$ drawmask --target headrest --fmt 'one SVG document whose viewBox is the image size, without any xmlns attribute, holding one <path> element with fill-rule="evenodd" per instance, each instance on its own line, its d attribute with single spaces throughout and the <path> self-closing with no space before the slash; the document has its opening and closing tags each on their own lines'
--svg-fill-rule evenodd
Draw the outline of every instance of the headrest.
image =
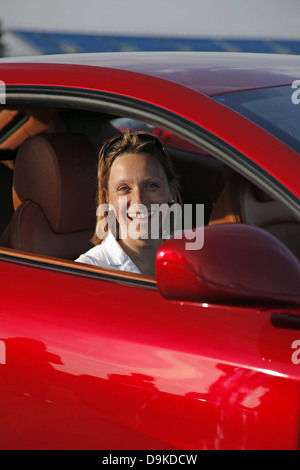
<svg viewBox="0 0 300 470">
<path fill-rule="evenodd" d="M 51 226 L 56 233 L 65 233 L 87 229 L 94 226 L 96 218 L 97 159 L 93 146 L 87 137 L 81 134 L 53 133 L 28 138 L 20 147 L 17 155 L 14 174 L 14 189 L 20 201 L 30 200 L 36 203 L 41 207 Z"/>
<path fill-rule="evenodd" d="M 232 189 L 232 196 L 235 207 L 238 207 L 237 211 L 239 215 L 241 222 L 261 227 L 265 227 L 276 224 L 296 222 L 295 219 L 288 209 L 287 209 L 278 201 L 274 200 L 263 191 L 239 175 L 235 175 L 232 181 L 233 186 Z"/>
<path fill-rule="evenodd" d="M 239 181 L 245 181 L 246 183 L 246 180 L 235 172 L 232 168 L 227 166 L 228 165 L 223 165 L 223 172 L 222 170 L 224 184 L 227 184 L 226 183 L 234 178 L 238 178 Z M 252 185 L 256 196 L 257 200 L 263 202 L 272 201 L 273 199 L 266 193 L 262 190 L 256 186 Z"/>
<path fill-rule="evenodd" d="M 86 135 L 90 140 L 96 149 L 98 148 L 103 141 L 106 135 L 104 128 L 103 116 L 96 112 L 73 110 L 66 110 L 55 113 L 52 117 L 48 127 L 47 133 L 77 133 Z M 113 135 L 116 135 L 116 128 L 115 131 Z"/>
</svg>

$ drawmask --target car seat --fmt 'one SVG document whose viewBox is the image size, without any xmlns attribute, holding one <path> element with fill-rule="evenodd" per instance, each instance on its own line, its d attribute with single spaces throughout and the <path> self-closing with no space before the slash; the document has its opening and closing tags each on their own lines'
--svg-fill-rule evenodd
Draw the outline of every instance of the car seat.
<svg viewBox="0 0 300 470">
<path fill-rule="evenodd" d="M 55 133 L 30 137 L 20 146 L 16 159 L 13 183 L 15 211 L 10 222 L 7 235 L 8 247 L 26 252 L 30 252 L 68 259 L 74 259 L 91 247 L 90 240 L 92 236 L 96 219 L 97 158 L 93 146 L 86 136 L 79 134 Z"/>
<path fill-rule="evenodd" d="M 260 189 L 240 175 L 236 173 L 231 173 L 220 196 L 216 202 L 210 217 L 209 225 L 225 223 L 243 223 L 261 227 L 278 238 L 282 242 L 300 259 L 300 224 L 280 202 L 274 200 Z"/>
</svg>

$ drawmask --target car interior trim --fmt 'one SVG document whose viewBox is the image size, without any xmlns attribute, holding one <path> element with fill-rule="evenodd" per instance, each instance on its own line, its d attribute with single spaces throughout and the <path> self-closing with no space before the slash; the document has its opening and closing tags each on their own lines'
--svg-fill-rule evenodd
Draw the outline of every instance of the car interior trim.
<svg viewBox="0 0 300 470">
<path fill-rule="evenodd" d="M 69 274 L 77 274 L 81 276 L 85 276 L 103 280 L 104 279 L 118 283 L 131 284 L 137 285 L 141 287 L 154 288 L 156 287 L 156 280 L 151 276 L 142 275 L 129 272 L 103 268 L 98 266 L 88 265 L 81 263 L 75 263 L 71 261 L 59 258 L 50 257 L 33 253 L 17 252 L 11 249 L 1 247 L 0 256 L 0 260 L 6 262 L 12 262 L 45 269 L 58 271 Z"/>
</svg>

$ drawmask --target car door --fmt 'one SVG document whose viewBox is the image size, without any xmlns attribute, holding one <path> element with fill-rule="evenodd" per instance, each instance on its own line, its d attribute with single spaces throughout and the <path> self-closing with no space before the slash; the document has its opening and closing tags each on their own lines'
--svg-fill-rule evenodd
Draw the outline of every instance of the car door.
<svg viewBox="0 0 300 470">
<path fill-rule="evenodd" d="M 6 448 L 196 449 L 255 448 L 299 448 L 299 371 L 297 363 L 299 305 L 275 305 L 271 302 L 218 303 L 167 299 L 162 296 L 153 280 L 124 273 L 118 273 L 77 266 L 72 263 L 5 250 L 1 250 L 1 311 L 0 332 L 1 344 L 1 447 Z M 167 98 L 157 91 L 156 105 L 145 103 L 149 99 L 139 84 L 139 93 L 134 102 L 139 108 L 139 118 L 151 111 L 152 120 L 158 125 L 170 121 L 167 127 L 175 133 L 181 123 L 182 130 L 177 134 L 193 143 L 205 145 L 237 166 L 252 179 L 267 182 L 272 191 L 285 186 L 281 175 L 276 179 L 280 165 L 276 157 L 284 147 L 289 162 L 296 171 L 295 153 L 273 139 L 255 126 L 242 120 L 241 129 L 250 136 L 254 131 L 266 153 L 262 162 L 258 160 L 259 152 L 252 139 L 248 146 L 239 136 L 234 137 L 229 125 L 224 125 L 224 117 L 236 118 L 235 113 L 189 90 L 184 92 L 170 111 L 171 96 L 179 89 L 170 87 Z M 87 89 L 80 98 L 103 104 L 103 94 L 95 96 Z M 64 90 L 47 90 L 53 103 L 62 99 Z M 273 151 L 272 178 L 266 179 L 268 157 Z M 129 105 L 128 95 L 117 96 L 118 109 Z M 200 103 L 208 112 L 207 120 L 195 116 Z M 296 210 L 295 202 L 287 189 L 284 194 L 286 204 Z M 78 99 L 79 89 L 64 94 L 66 100 Z M 30 98 L 45 103 L 45 90 Z M 290 173 L 289 188 L 293 187 L 294 172 Z M 112 110 L 116 103 L 116 96 L 110 95 Z M 292 319 L 289 327 L 281 318 Z M 215 109 L 221 113 L 214 122 Z M 186 115 L 183 119 L 183 104 Z"/>
<path fill-rule="evenodd" d="M 277 308 L 270 305 L 258 306 L 216 305 L 194 302 L 170 301 L 163 298 L 153 284 L 116 275 L 108 276 L 103 273 L 91 274 L 72 267 L 68 269 L 11 256 L 5 261 L 2 254 L 1 264 L 2 280 L 1 323 L 1 340 L 4 350 L 1 367 L 1 448 L 109 448 L 154 449 L 292 448 L 298 447 L 299 407 L 299 375 L 296 356 L 299 337 L 298 322 L 293 321 L 288 328 L 279 320 L 287 315 L 294 319 L 299 317 L 299 308 Z"/>
</svg>

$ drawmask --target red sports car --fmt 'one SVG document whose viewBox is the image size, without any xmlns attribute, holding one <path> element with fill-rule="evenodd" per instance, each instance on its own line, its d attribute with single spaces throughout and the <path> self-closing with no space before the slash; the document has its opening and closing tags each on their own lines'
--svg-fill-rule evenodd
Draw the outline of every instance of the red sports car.
<svg viewBox="0 0 300 470">
<path fill-rule="evenodd" d="M 1 207 L 0 240 L 1 303 L 0 308 L 0 448 L 5 449 L 153 449 L 157 450 L 240 449 L 300 449 L 300 56 L 184 52 L 180 53 L 123 53 L 49 56 L 0 60 L 0 203 Z M 204 243 L 196 249 L 187 249 L 185 236 L 164 241 L 157 254 L 155 277 L 92 266 L 73 261 L 89 248 L 96 221 L 97 151 L 105 139 L 129 128 L 142 129 L 159 137 L 172 159 L 182 190 L 183 202 L 193 208 L 204 204 L 204 226 L 194 226 L 186 235 L 204 234 Z"/>
</svg>

